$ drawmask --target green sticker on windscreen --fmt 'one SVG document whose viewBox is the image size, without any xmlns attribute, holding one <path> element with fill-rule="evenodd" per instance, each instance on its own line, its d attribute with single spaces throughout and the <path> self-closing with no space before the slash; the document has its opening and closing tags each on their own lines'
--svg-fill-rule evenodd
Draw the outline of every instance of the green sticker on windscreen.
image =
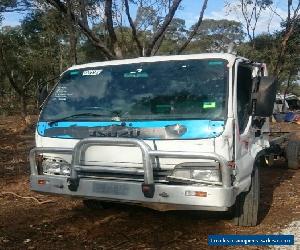
<svg viewBox="0 0 300 250">
<path fill-rule="evenodd" d="M 70 74 L 70 75 L 74 76 L 72 75 L 78 75 L 80 72 L 76 70 L 75 71 L 71 71 Z"/>
<path fill-rule="evenodd" d="M 208 64 L 211 65 L 223 65 L 223 61 L 209 61 Z"/>
<path fill-rule="evenodd" d="M 206 109 L 216 108 L 216 102 L 203 102 L 203 108 Z"/>
</svg>

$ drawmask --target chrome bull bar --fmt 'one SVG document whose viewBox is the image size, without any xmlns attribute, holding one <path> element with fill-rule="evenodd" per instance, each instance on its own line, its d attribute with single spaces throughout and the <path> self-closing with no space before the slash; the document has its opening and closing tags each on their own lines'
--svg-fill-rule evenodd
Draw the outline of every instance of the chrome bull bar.
<svg viewBox="0 0 300 250">
<path fill-rule="evenodd" d="M 68 181 L 70 191 L 77 191 L 79 184 L 79 173 L 85 171 L 100 172 L 102 171 L 109 172 L 108 166 L 86 166 L 81 164 L 84 159 L 86 150 L 92 146 L 113 146 L 136 147 L 140 148 L 142 153 L 142 161 L 143 165 L 144 181 L 142 184 L 142 190 L 145 197 L 150 198 L 154 197 L 155 188 L 153 174 L 153 166 L 155 161 L 155 157 L 185 159 L 202 159 L 219 161 L 222 179 L 222 185 L 225 189 L 231 186 L 231 170 L 227 165 L 227 161 L 221 156 L 215 153 L 203 153 L 179 151 L 170 151 L 152 150 L 150 146 L 142 140 L 131 138 L 100 137 L 102 138 L 88 138 L 80 140 L 75 146 L 74 149 L 66 148 L 35 148 L 30 151 L 30 156 L 31 174 L 38 175 L 35 156 L 39 153 L 51 153 L 72 154 L 72 161 L 70 175 Z M 126 169 L 118 168 L 116 169 L 111 169 L 111 172 L 126 173 L 136 173 L 137 169 Z"/>
</svg>

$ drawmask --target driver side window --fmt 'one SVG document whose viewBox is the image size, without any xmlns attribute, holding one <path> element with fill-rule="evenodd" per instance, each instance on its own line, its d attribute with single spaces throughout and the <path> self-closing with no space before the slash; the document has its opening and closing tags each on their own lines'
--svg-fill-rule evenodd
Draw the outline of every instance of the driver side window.
<svg viewBox="0 0 300 250">
<path fill-rule="evenodd" d="M 241 135 L 244 131 L 248 122 L 250 114 L 251 102 L 252 80 L 252 70 L 249 66 L 243 65 L 239 65 L 237 75 L 237 113 L 238 117 L 239 129 Z"/>
</svg>

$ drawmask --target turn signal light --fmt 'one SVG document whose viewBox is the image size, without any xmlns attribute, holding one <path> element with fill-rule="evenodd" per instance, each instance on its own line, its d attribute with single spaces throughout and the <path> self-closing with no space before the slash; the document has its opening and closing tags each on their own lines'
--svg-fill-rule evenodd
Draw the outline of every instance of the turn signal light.
<svg viewBox="0 0 300 250">
<path fill-rule="evenodd" d="M 207 192 L 199 191 L 194 191 L 188 190 L 186 191 L 185 192 L 185 196 L 192 196 L 203 197 L 207 197 Z"/>
<path fill-rule="evenodd" d="M 46 180 L 42 179 L 38 179 L 38 184 L 41 185 L 45 185 L 46 184 Z"/>
</svg>

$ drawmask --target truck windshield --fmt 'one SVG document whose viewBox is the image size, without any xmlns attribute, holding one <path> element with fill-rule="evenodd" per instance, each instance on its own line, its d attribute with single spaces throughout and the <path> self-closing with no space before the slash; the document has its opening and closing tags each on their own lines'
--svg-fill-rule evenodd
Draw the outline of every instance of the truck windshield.
<svg viewBox="0 0 300 250">
<path fill-rule="evenodd" d="M 225 114 L 226 95 L 228 72 L 227 61 L 220 59 L 206 59 L 204 60 L 196 60 L 164 61 L 93 67 L 70 70 L 64 73 L 45 105 L 41 115 L 41 120 L 47 121 L 63 119 L 70 116 L 74 120 L 94 120 L 109 121 L 117 119 L 124 120 L 149 120 L 194 119 L 224 120 Z M 77 115 L 92 113 L 91 117 Z"/>
</svg>

